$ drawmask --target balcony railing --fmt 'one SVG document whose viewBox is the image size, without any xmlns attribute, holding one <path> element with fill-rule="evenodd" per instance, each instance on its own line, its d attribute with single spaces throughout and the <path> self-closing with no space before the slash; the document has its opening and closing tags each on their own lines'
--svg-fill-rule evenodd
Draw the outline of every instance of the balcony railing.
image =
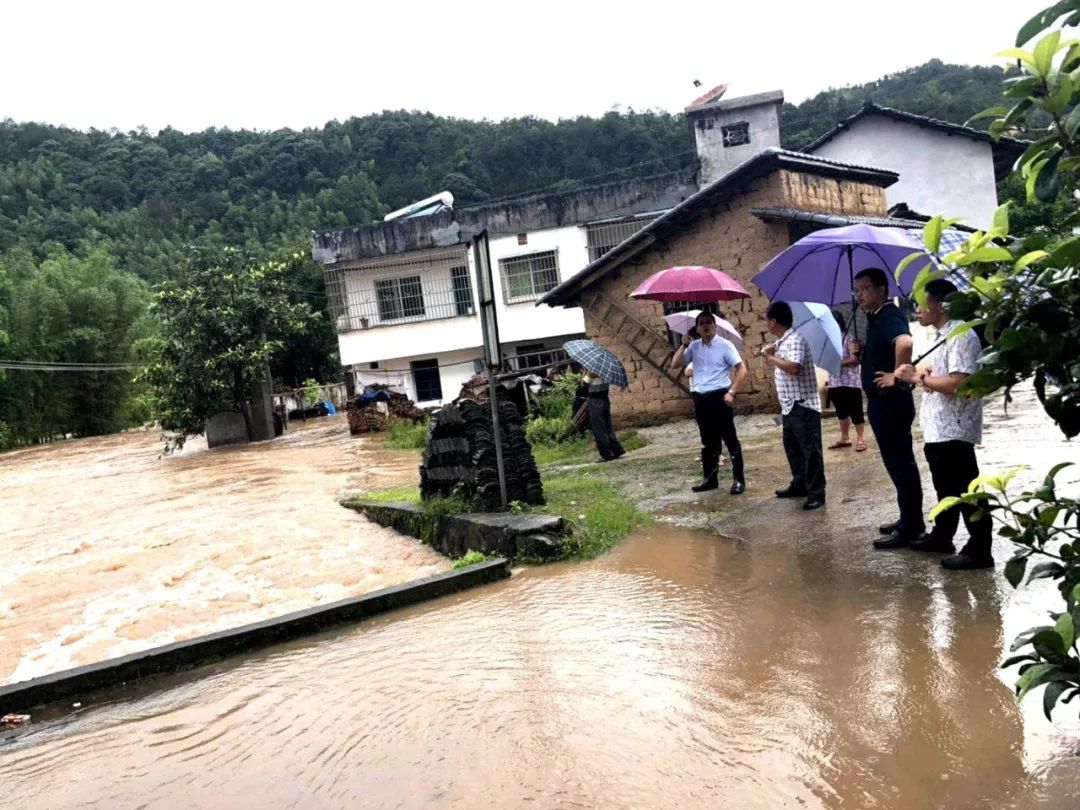
<svg viewBox="0 0 1080 810">
<path fill-rule="evenodd" d="M 329 310 L 337 333 L 380 327 L 458 317 L 472 316 L 476 313 L 475 296 L 464 247 L 404 255 L 386 259 L 367 261 L 354 266 L 326 268 L 326 282 Z"/>
</svg>

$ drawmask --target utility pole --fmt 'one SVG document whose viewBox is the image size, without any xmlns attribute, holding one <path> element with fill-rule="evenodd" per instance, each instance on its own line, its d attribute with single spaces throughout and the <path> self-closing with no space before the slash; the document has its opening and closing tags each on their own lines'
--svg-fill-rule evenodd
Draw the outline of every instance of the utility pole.
<svg viewBox="0 0 1080 810">
<path fill-rule="evenodd" d="M 506 510 L 508 503 L 500 424 L 499 419 L 495 376 L 502 366 L 501 348 L 499 340 L 497 312 L 489 248 L 488 235 L 486 229 L 472 237 L 472 250 L 476 275 L 479 309 L 483 339 L 484 357 L 487 372 L 497 470 L 502 508 Z"/>
</svg>

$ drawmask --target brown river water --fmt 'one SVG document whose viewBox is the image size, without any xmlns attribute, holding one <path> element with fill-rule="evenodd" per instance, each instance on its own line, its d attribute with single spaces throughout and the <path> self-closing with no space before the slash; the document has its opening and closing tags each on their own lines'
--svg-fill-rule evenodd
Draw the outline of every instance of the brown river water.
<svg viewBox="0 0 1080 810">
<path fill-rule="evenodd" d="M 1073 705 L 1048 723 L 1035 696 L 1018 705 L 998 664 L 1013 634 L 1038 621 L 1054 602 L 1047 582 L 1013 592 L 996 572 L 944 573 L 934 557 L 869 551 L 873 523 L 892 514 L 880 506 L 881 464 L 869 453 L 830 464 L 829 508 L 809 515 L 767 497 L 771 482 L 759 481 L 735 512 L 717 513 L 718 534 L 654 524 L 596 561 L 519 570 L 512 579 L 246 657 L 93 697 L 85 708 L 55 707 L 38 715 L 30 728 L 0 738 L 0 789 L 4 808 L 491 807 L 778 808 L 1080 808 L 1080 728 Z M 1039 469 L 1075 454 L 1030 406 L 1005 417 L 996 412 L 982 457 L 987 469 L 1027 461 Z M 717 508 L 731 506 L 724 494 L 714 496 Z"/>
<path fill-rule="evenodd" d="M 374 440 L 350 438 L 343 416 L 293 423 L 288 434 L 270 443 L 207 450 L 204 438 L 192 439 L 181 453 L 159 459 L 161 443 L 157 432 L 142 432 L 66 442 L 0 454 L 0 548 L 3 552 L 3 579 L 0 583 L 0 684 L 22 680 L 355 595 L 448 569 L 447 559 L 428 548 L 375 525 L 337 503 L 340 498 L 356 491 L 413 482 L 416 477 L 416 454 L 378 450 Z"/>
</svg>

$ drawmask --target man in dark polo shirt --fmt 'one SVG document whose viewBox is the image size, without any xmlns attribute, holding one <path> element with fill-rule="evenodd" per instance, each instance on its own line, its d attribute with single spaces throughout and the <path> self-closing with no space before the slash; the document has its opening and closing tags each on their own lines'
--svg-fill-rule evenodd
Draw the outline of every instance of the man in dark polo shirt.
<svg viewBox="0 0 1080 810">
<path fill-rule="evenodd" d="M 868 396 L 868 419 L 881 452 L 883 462 L 896 490 L 900 516 L 898 521 L 879 527 L 886 537 L 874 541 L 875 549 L 904 549 L 922 536 L 925 526 L 923 517 L 921 476 L 914 456 L 912 434 L 915 409 L 912 388 L 896 379 L 894 370 L 911 362 L 913 344 L 907 320 L 899 308 L 888 299 L 888 284 L 884 269 L 870 268 L 860 272 L 854 278 L 854 294 L 859 305 L 867 313 L 869 324 L 865 343 L 861 348 L 861 383 Z"/>
</svg>

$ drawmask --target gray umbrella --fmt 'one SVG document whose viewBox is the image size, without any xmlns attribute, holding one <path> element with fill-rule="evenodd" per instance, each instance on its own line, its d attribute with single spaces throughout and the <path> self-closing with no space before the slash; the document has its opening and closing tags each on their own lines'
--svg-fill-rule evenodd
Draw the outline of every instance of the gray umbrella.
<svg viewBox="0 0 1080 810">
<path fill-rule="evenodd" d="M 563 348 L 571 359 L 609 385 L 615 385 L 625 389 L 628 385 L 628 376 L 620 360 L 609 350 L 589 340 L 572 340 L 563 344 Z"/>
</svg>

